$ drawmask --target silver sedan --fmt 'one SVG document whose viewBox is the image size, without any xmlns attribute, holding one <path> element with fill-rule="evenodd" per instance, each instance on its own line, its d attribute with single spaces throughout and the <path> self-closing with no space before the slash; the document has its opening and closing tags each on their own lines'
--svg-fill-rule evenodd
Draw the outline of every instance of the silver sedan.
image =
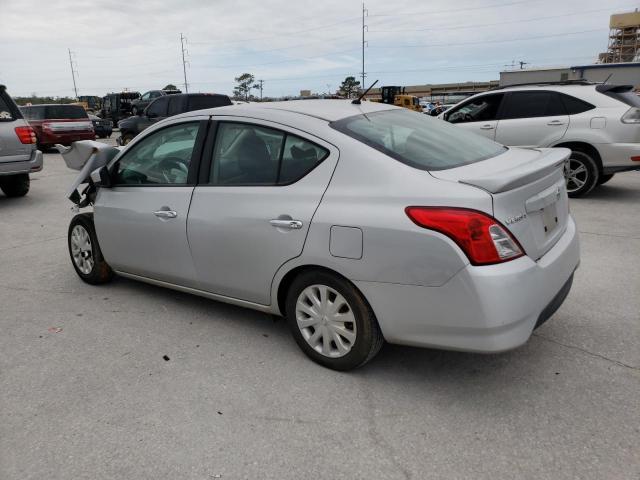
<svg viewBox="0 0 640 480">
<path fill-rule="evenodd" d="M 569 209 L 562 169 L 570 150 L 508 148 L 470 132 L 414 112 L 378 103 L 331 100 L 237 105 L 193 112 L 158 122 L 123 149 L 104 152 L 104 166 L 88 176 L 86 166 L 77 183 L 89 182 L 82 194 L 76 191 L 69 197 L 82 207 L 93 207 L 93 212 L 76 214 L 69 227 L 69 248 L 74 269 L 84 281 L 94 284 L 107 282 L 115 274 L 286 317 L 296 342 L 308 357 L 329 368 L 345 370 L 363 365 L 374 357 L 386 339 L 390 343 L 481 352 L 497 352 L 514 348 L 526 342 L 533 330 L 553 314 L 568 294 L 579 259 L 578 235 Z"/>
</svg>

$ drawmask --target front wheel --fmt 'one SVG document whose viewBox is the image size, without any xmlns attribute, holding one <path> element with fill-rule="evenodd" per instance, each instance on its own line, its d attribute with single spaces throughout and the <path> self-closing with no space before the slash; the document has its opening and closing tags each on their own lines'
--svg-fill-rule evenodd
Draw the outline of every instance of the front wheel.
<svg viewBox="0 0 640 480">
<path fill-rule="evenodd" d="M 111 280 L 113 276 L 113 272 L 102 256 L 95 231 L 93 220 L 93 215 L 88 213 L 83 213 L 75 216 L 70 223 L 68 231 L 68 243 L 69 251 L 72 263 L 76 272 L 81 279 L 87 283 L 95 285 L 105 283 Z"/>
<path fill-rule="evenodd" d="M 302 274 L 294 280 L 288 292 L 286 302 L 286 317 L 295 340 L 306 355 L 316 362 L 331 369 L 344 371 L 359 367 L 371 360 L 379 351 L 382 346 L 384 339 L 373 311 L 359 291 L 348 281 L 336 275 L 320 271 L 310 271 Z"/>
<path fill-rule="evenodd" d="M 564 170 L 566 186 L 569 197 L 575 198 L 583 196 L 587 194 L 598 184 L 599 174 L 598 168 L 594 159 L 588 154 L 582 151 L 577 150 L 573 150 L 565 166 Z"/>
<path fill-rule="evenodd" d="M 29 192 L 30 186 L 30 178 L 28 174 L 15 174 L 17 175 L 1 176 L 0 179 L 0 188 L 7 197 L 18 197 L 25 196 Z"/>
</svg>

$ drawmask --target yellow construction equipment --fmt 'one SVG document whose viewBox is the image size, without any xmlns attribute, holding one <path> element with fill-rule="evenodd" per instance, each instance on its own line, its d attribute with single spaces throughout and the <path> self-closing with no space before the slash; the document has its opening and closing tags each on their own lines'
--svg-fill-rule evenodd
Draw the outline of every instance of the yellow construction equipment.
<svg viewBox="0 0 640 480">
<path fill-rule="evenodd" d="M 422 112 L 422 108 L 419 102 L 418 97 L 411 95 L 405 93 L 405 87 L 395 86 L 383 86 L 381 89 L 381 99 L 372 99 L 373 102 L 384 103 L 406 108 L 412 110 L 419 112 Z"/>
</svg>

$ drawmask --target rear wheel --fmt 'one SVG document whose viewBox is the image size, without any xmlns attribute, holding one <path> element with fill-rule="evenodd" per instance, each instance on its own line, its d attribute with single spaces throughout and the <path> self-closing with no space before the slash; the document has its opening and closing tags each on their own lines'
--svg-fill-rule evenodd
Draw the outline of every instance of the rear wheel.
<svg viewBox="0 0 640 480">
<path fill-rule="evenodd" d="M 594 159 L 588 154 L 582 151 L 577 150 L 573 150 L 568 161 L 565 165 L 564 171 L 567 191 L 569 196 L 573 198 L 584 196 L 592 190 L 598 183 L 599 173 L 597 165 Z"/>
<path fill-rule="evenodd" d="M 350 370 L 363 365 L 369 361 L 379 352 L 384 340 L 374 313 L 360 292 L 348 281 L 336 275 L 320 271 L 313 271 L 302 274 L 293 281 L 287 295 L 286 304 L 286 313 L 288 324 L 297 343 L 307 356 L 321 365 L 336 370 Z"/>
<path fill-rule="evenodd" d="M 25 196 L 28 192 L 30 188 L 30 179 L 28 174 L 16 174 L 18 175 L 0 176 L 0 188 L 7 197 L 18 197 Z"/>
<path fill-rule="evenodd" d="M 604 184 L 611 180 L 614 176 L 616 174 L 602 174 L 604 175 L 600 175 L 598 183 L 600 185 Z"/>
<path fill-rule="evenodd" d="M 82 280 L 90 284 L 100 284 L 105 283 L 111 280 L 113 276 L 113 272 L 102 256 L 95 231 L 92 214 L 85 213 L 76 215 L 72 220 L 69 226 L 68 233 L 68 244 L 70 256 L 75 270 Z"/>
</svg>

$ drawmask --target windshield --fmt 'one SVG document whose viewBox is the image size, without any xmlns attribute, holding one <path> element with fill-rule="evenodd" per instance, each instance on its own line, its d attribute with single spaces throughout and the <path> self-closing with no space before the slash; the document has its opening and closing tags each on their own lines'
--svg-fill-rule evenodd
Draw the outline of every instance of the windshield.
<svg viewBox="0 0 640 480">
<path fill-rule="evenodd" d="M 333 128 L 374 148 L 403 163 L 422 170 L 443 170 L 473 163 L 498 155 L 506 151 L 505 147 L 486 138 L 470 132 L 444 121 L 431 118 L 423 114 L 404 110 L 394 110 L 358 115 L 330 123 Z"/>
</svg>

